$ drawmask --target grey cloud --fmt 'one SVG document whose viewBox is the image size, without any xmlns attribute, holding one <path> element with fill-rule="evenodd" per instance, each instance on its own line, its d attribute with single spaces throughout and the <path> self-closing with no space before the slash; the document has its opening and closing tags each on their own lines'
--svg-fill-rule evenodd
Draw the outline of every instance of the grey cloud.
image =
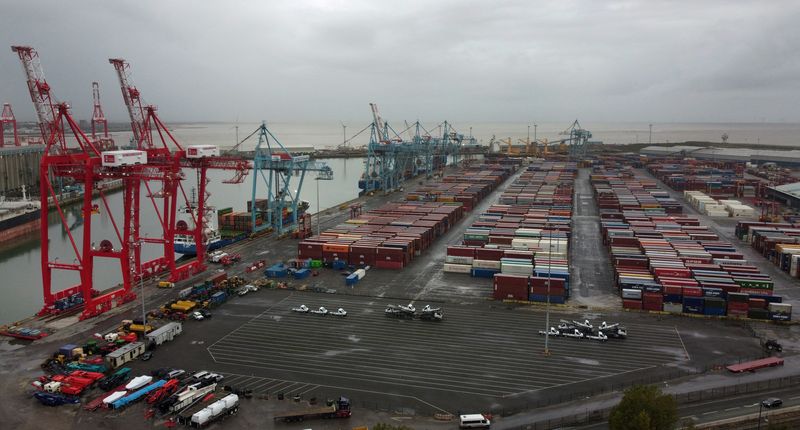
<svg viewBox="0 0 800 430">
<path fill-rule="evenodd" d="M 147 101 L 158 105 L 164 118 L 173 121 L 236 120 L 369 120 L 368 101 L 377 101 L 390 118 L 502 121 L 567 120 L 578 117 L 596 121 L 733 121 L 757 118 L 799 118 L 794 102 L 800 94 L 797 21 L 800 5 L 791 1 L 536 1 L 337 1 L 333 0 L 196 2 L 187 0 L 122 2 L 45 0 L 7 4 L 0 19 L 0 40 L 33 45 L 39 50 L 47 77 L 60 99 L 70 101 L 77 117 L 87 118 L 91 110 L 90 81 L 100 81 L 107 116 L 113 121 L 126 120 L 119 90 L 107 58 L 121 56 L 132 62 L 134 79 Z M 18 61 L 7 48 L 0 47 L 0 101 L 11 101 L 21 119 L 34 117 Z"/>
</svg>

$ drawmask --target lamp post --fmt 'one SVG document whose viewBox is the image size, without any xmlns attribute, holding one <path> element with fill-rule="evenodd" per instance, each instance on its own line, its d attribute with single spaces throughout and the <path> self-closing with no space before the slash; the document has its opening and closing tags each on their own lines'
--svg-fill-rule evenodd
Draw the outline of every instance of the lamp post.
<svg viewBox="0 0 800 430">
<path fill-rule="evenodd" d="M 527 138 L 526 143 L 530 144 L 530 130 L 531 126 L 529 124 L 527 127 Z"/>
<path fill-rule="evenodd" d="M 316 185 L 316 195 L 317 219 L 316 221 L 317 233 L 318 237 L 320 234 L 320 224 L 321 210 L 319 200 L 319 183 L 320 179 L 318 175 L 315 179 Z"/>
<path fill-rule="evenodd" d="M 141 263 L 143 246 L 142 246 L 145 242 L 144 238 L 140 237 L 138 241 L 139 251 L 138 267 L 138 271 L 140 287 L 140 292 L 142 300 L 142 324 L 145 328 L 143 333 L 147 333 L 146 326 L 147 322 L 146 318 L 145 299 L 143 278 L 144 278 L 141 267 Z"/>
<path fill-rule="evenodd" d="M 552 240 L 552 230 L 550 230 L 550 226 L 548 226 L 548 274 L 547 279 L 546 312 L 545 342 L 544 354 L 546 356 L 550 356 L 549 345 L 549 315 L 550 301 L 549 297 L 550 293 L 551 273 L 552 255 L 551 256 L 552 248 L 551 242 Z"/>
<path fill-rule="evenodd" d="M 534 139 L 536 142 L 537 138 L 537 132 L 538 124 L 534 123 Z"/>
<path fill-rule="evenodd" d="M 757 430 L 760 430 L 761 419 L 761 415 L 763 406 L 763 402 L 762 401 L 759 405 L 759 413 L 758 417 Z"/>
</svg>

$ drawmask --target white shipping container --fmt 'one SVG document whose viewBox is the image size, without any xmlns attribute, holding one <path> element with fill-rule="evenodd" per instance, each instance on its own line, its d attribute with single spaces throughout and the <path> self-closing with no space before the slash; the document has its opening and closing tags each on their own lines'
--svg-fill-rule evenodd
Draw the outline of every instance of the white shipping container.
<svg viewBox="0 0 800 430">
<path fill-rule="evenodd" d="M 665 312 L 676 313 L 682 313 L 683 309 L 683 307 L 681 303 L 672 303 L 664 302 L 663 305 L 663 309 Z"/>
<path fill-rule="evenodd" d="M 473 268 L 496 269 L 501 269 L 501 262 L 492 260 L 479 260 L 475 259 L 472 263 Z"/>
<path fill-rule="evenodd" d="M 133 150 L 117 150 L 113 151 L 105 151 L 101 152 L 101 163 L 103 167 L 114 167 L 147 164 L 147 154 L 145 151 Z"/>
<path fill-rule="evenodd" d="M 218 146 L 214 145 L 192 145 L 187 147 L 186 153 L 186 157 L 192 159 L 202 158 L 209 157 L 218 157 L 220 154 Z"/>
<path fill-rule="evenodd" d="M 455 264 L 445 263 L 442 271 L 450 273 L 454 273 L 471 274 L 472 265 L 467 265 Z"/>
<path fill-rule="evenodd" d="M 642 292 L 641 290 L 633 289 L 622 289 L 622 299 L 640 300 L 642 297 Z"/>
<path fill-rule="evenodd" d="M 791 257 L 790 270 L 789 272 L 791 277 L 797 278 L 798 276 L 798 268 L 800 265 L 800 254 L 793 254 Z"/>
<path fill-rule="evenodd" d="M 453 256 L 447 255 L 445 261 L 446 263 L 457 264 L 464 264 L 468 265 L 473 263 L 474 258 L 472 257 L 460 256 Z"/>
</svg>

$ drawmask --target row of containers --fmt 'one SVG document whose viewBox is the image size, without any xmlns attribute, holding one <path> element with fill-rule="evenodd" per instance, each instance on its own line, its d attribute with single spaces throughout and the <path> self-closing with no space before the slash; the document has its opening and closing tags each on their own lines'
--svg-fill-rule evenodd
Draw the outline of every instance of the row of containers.
<svg viewBox="0 0 800 430">
<path fill-rule="evenodd" d="M 702 213 L 711 217 L 754 217 L 755 211 L 752 207 L 748 206 L 737 200 L 723 199 L 717 200 L 700 191 L 684 191 L 684 199 L 697 210 Z"/>
<path fill-rule="evenodd" d="M 800 226 L 792 223 L 775 223 L 752 221 L 740 221 L 736 227 L 735 234 L 740 240 L 744 241 L 783 271 L 788 273 L 791 277 L 796 278 L 800 277 Z"/>
<path fill-rule="evenodd" d="M 360 267 L 369 266 L 384 269 L 401 269 L 431 246 L 434 240 L 444 234 L 464 217 L 466 211 L 482 200 L 507 179 L 514 170 L 513 166 L 483 164 L 460 170 L 451 176 L 446 176 L 434 184 L 422 187 L 423 191 L 415 191 L 407 195 L 407 200 L 385 204 L 298 243 L 298 260 L 320 260 L 324 266 L 338 268 L 349 266 Z"/>
<path fill-rule="evenodd" d="M 569 270 L 568 261 L 574 188 L 574 182 L 577 172 L 577 164 L 568 162 L 538 162 L 532 164 L 510 185 L 504 190 L 497 202 L 476 218 L 475 222 L 465 231 L 462 244 L 447 247 L 444 272 L 468 274 L 473 277 L 493 279 L 493 295 L 495 299 L 564 303 L 569 296 Z"/>
<path fill-rule="evenodd" d="M 600 220 L 604 243 L 608 246 L 614 267 L 615 283 L 621 294 L 624 308 L 692 314 L 778 320 L 791 320 L 791 305 L 782 303 L 781 297 L 773 294 L 773 282 L 768 275 L 760 273 L 758 268 L 748 263 L 732 244 L 722 240 L 695 218 L 668 212 L 663 208 L 655 208 L 649 205 L 637 208 L 626 205 L 625 209 L 600 209 Z M 597 198 L 611 199 L 616 195 L 628 195 L 613 189 L 621 187 L 630 188 L 630 193 L 639 193 L 649 181 L 644 178 L 628 178 L 621 183 L 619 171 L 597 171 L 591 177 Z"/>
<path fill-rule="evenodd" d="M 755 191 L 754 182 L 743 179 L 745 164 L 740 162 L 716 162 L 709 160 L 694 160 L 687 157 L 681 160 L 667 159 L 652 160 L 646 167 L 649 172 L 668 186 L 678 191 L 702 191 L 716 199 L 722 199 L 735 196 L 754 197 Z"/>
</svg>

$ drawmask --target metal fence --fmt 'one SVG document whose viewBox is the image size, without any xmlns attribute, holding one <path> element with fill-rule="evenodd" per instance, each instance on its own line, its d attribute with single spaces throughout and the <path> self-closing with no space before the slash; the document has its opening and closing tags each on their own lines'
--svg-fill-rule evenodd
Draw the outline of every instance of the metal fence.
<svg viewBox="0 0 800 430">
<path fill-rule="evenodd" d="M 800 384 L 800 376 L 791 376 L 760 381 L 744 383 L 728 386 L 675 394 L 674 397 L 679 404 L 688 404 L 706 400 L 717 399 L 744 394 L 784 388 Z M 609 417 L 612 408 L 605 408 L 593 410 L 586 410 L 582 413 L 565 416 L 555 419 L 538 421 L 511 428 L 515 430 L 541 430 L 558 428 L 560 427 L 606 421 Z"/>
</svg>

